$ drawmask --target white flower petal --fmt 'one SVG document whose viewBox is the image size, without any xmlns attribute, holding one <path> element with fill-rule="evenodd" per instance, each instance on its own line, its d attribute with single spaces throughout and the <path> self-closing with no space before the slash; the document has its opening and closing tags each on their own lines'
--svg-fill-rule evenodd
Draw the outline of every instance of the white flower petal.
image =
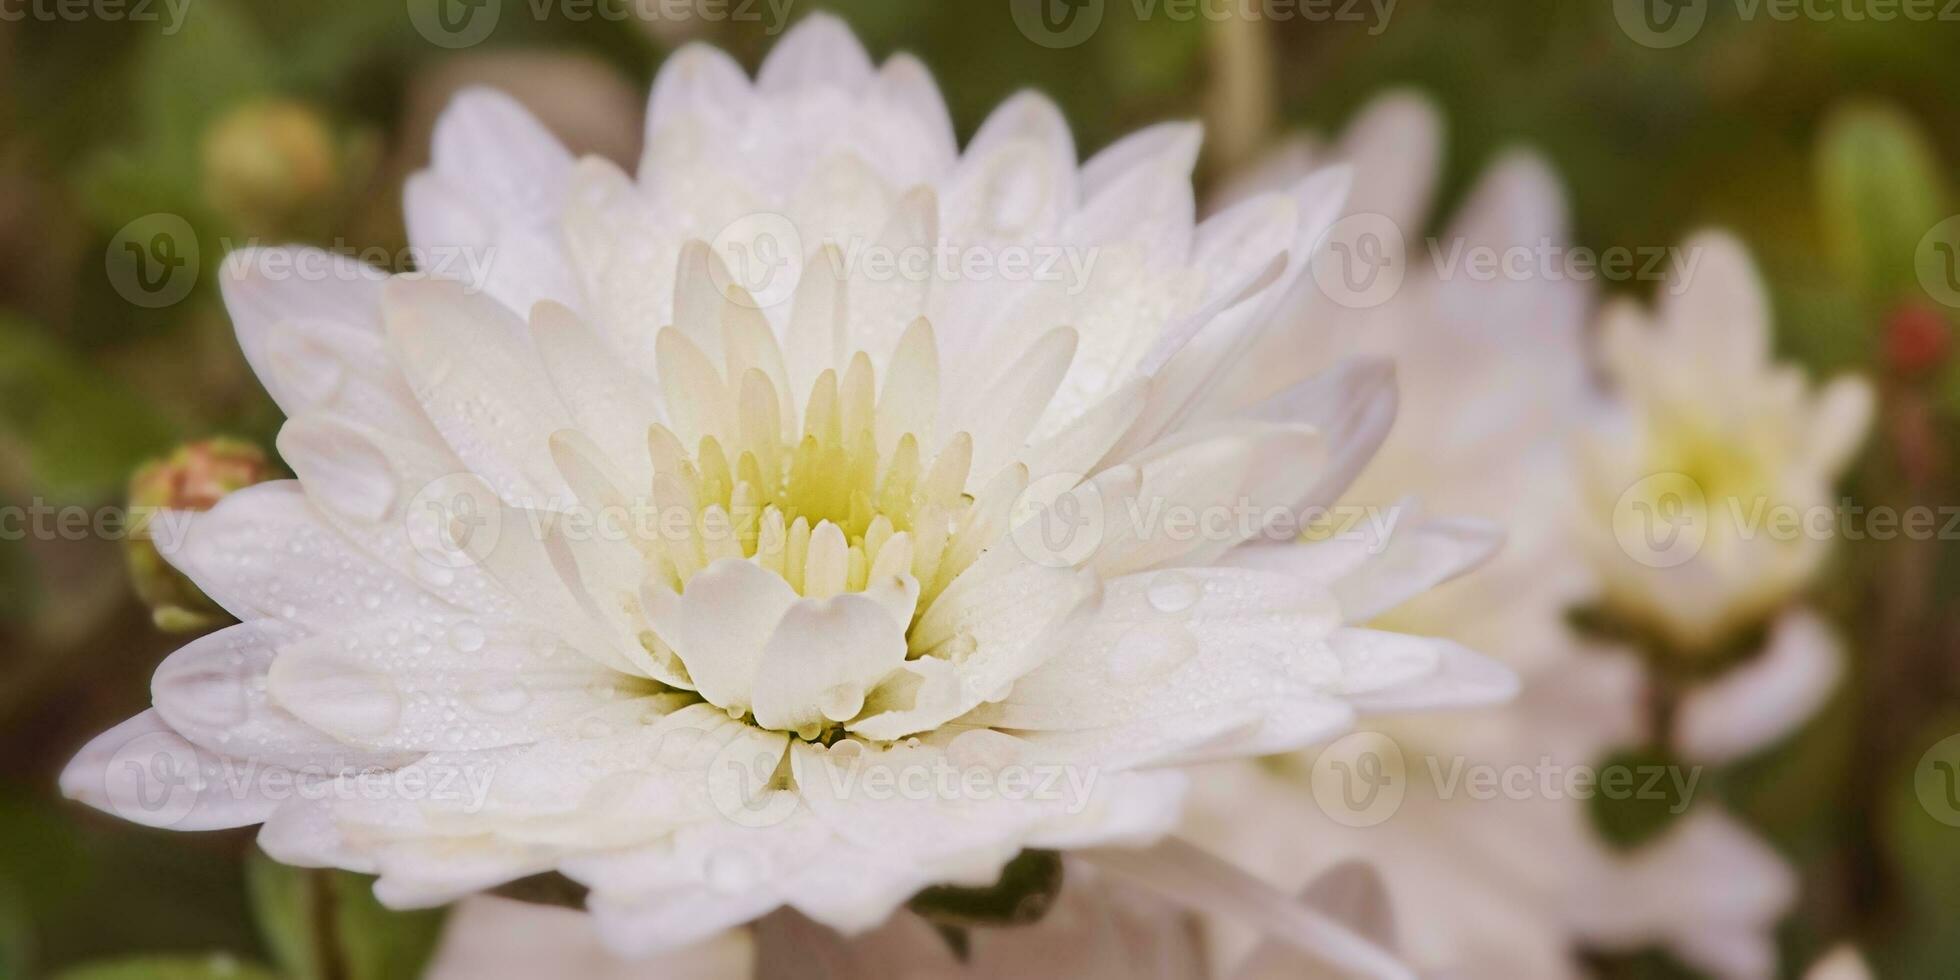
<svg viewBox="0 0 1960 980">
<path fill-rule="evenodd" d="M 422 253 L 422 266 L 438 275 L 457 278 L 485 291 L 522 318 L 539 299 L 573 303 L 579 299 L 555 238 L 573 158 L 555 138 L 513 98 L 494 90 L 475 88 L 460 93 L 441 115 L 434 130 L 431 168 L 412 179 L 404 199 L 410 240 Z"/>
<path fill-rule="evenodd" d="M 764 96 L 799 94 L 810 88 L 835 86 L 853 93 L 868 83 L 872 75 L 872 64 L 863 47 L 843 21 L 831 14 L 818 12 L 802 19 L 774 46 L 759 70 L 756 79 L 756 90 Z"/>
<path fill-rule="evenodd" d="M 1449 641 L 1345 627 L 1333 633 L 1328 643 L 1341 658 L 1343 683 L 1349 703 L 1359 711 L 1379 713 L 1478 706 L 1506 701 L 1517 694 L 1520 683 L 1514 670 Z"/>
<path fill-rule="evenodd" d="M 153 709 L 137 715 L 91 740 L 68 764 L 59 778 L 63 795 L 135 823 L 153 827 L 190 831 L 223 829 L 260 823 L 279 805 L 267 792 L 268 782 L 258 777 L 279 770 L 284 785 L 291 787 L 297 777 L 269 764 L 217 756 L 193 745 L 169 727 Z"/>
<path fill-rule="evenodd" d="M 729 709 L 747 709 L 765 646 L 783 618 L 800 598 L 782 578 L 745 559 L 725 559 L 715 562 L 690 579 L 682 596 L 660 595 L 655 586 L 649 584 L 647 605 L 654 631 L 681 657 L 698 691 L 712 703 Z"/>
<path fill-rule="evenodd" d="M 1844 668 L 1841 646 L 1830 628 L 1819 616 L 1804 609 L 1787 613 L 1778 619 L 1764 649 L 1757 657 L 1689 691 L 1682 699 L 1673 732 L 1675 745 L 1685 759 L 1721 766 L 1768 746 L 1791 734 L 1815 714 L 1835 689 Z"/>
<path fill-rule="evenodd" d="M 1303 700 L 1323 697 L 1335 682 L 1337 665 L 1321 645 L 1340 622 L 1337 610 L 1325 589 L 1281 576 L 1240 570 L 1193 568 L 1135 574 L 1105 582 L 1103 602 L 1082 636 L 1019 680 L 1005 701 L 980 707 L 962 721 L 1018 729 L 1085 729 L 1186 715 L 1212 709 L 1235 710 L 1247 702 L 1282 697 L 1291 689 Z"/>
<path fill-rule="evenodd" d="M 282 646 L 266 677 L 272 702 L 309 724 L 358 745 L 401 751 L 466 750 L 526 743 L 571 731 L 574 721 L 632 689 L 629 680 L 565 649 L 557 637 L 543 630 L 459 620 L 442 627 L 418 620 L 362 623 L 339 633 L 298 640 Z"/>
<path fill-rule="evenodd" d="M 785 612 L 763 649 L 752 695 L 756 723 L 770 729 L 793 731 L 852 720 L 859 712 L 869 691 L 906 659 L 904 630 L 877 601 L 858 595 L 839 595 L 827 599 L 798 601 Z"/>
<path fill-rule="evenodd" d="M 510 503 L 541 508 L 571 498 L 548 455 L 550 433 L 573 425 L 572 419 L 555 395 L 528 342 L 523 322 L 504 308 L 452 281 L 398 277 L 389 283 L 383 300 L 388 333 L 416 396 L 453 451 Z"/>
<path fill-rule="evenodd" d="M 370 752 L 305 723 L 269 699 L 267 677 L 280 645 L 297 640 L 297 631 L 273 622 L 245 622 L 208 634 L 179 649 L 161 663 L 151 683 L 156 714 L 186 740 L 211 754 L 258 760 L 289 769 L 331 773 L 378 767 L 389 768 L 412 760 L 413 755 Z"/>
</svg>

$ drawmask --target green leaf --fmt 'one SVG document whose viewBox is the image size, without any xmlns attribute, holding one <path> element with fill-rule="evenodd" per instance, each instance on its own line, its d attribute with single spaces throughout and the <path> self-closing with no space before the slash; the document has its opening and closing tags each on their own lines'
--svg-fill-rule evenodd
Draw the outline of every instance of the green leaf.
<svg viewBox="0 0 1960 980">
<path fill-rule="evenodd" d="M 332 872 L 333 920 L 337 928 L 340 963 L 346 980 L 415 980 L 421 976 L 439 940 L 447 910 L 396 911 L 385 908 L 373 897 L 371 877 L 342 872 Z"/>
<path fill-rule="evenodd" d="M 289 980 L 311 980 L 328 977 L 350 980 L 413 980 L 421 975 L 439 939 L 445 916 L 444 910 L 402 912 L 386 909 L 373 898 L 371 877 L 342 872 L 293 868 L 255 854 L 246 867 L 254 919 L 269 950 Z"/>
<path fill-rule="evenodd" d="M 247 860 L 245 871 L 254 922 L 266 946 L 283 973 L 293 980 L 311 980 L 322 975 L 323 956 L 319 936 L 321 922 L 320 907 L 324 892 L 316 883 L 316 873 L 281 864 L 255 851 Z"/>
<path fill-rule="evenodd" d="M 1915 286 L 1915 253 L 1922 238 L 1945 218 L 1946 191 L 1930 141 L 1910 118 L 1892 106 L 1855 102 L 1836 111 L 1824 125 L 1818 146 L 1817 172 L 1819 204 L 1827 250 L 1840 276 L 1875 303 L 1888 303 Z"/>
<path fill-rule="evenodd" d="M 21 448 L 38 489 L 69 501 L 117 493 L 135 466 L 174 443 L 174 434 L 158 410 L 120 384 L 56 347 L 23 322 L 0 316 L 0 439 Z"/>
<path fill-rule="evenodd" d="M 1064 872 L 1059 853 L 1042 850 L 1025 850 L 1004 867 L 1000 878 L 994 885 L 982 888 L 939 886 L 924 889 L 911 900 L 908 908 L 937 925 L 959 928 L 1029 924 L 1040 920 L 1052 905 L 1061 888 Z"/>
<path fill-rule="evenodd" d="M 147 956 L 79 967 L 58 974 L 56 980 L 277 980 L 277 975 L 259 966 L 242 962 L 227 954 L 211 954 L 207 956 Z"/>
<path fill-rule="evenodd" d="M 140 60 L 137 89 L 140 94 L 141 124 L 151 141 L 151 150 L 194 165 L 199 142 L 208 123 L 236 104 L 271 89 L 276 74 L 268 46 L 230 0 L 199 0 L 193 15 L 187 17 L 176 36 L 154 35 Z"/>
<path fill-rule="evenodd" d="M 1610 845 L 1622 851 L 1633 851 L 1658 838 L 1693 802 L 1681 796 L 1681 787 L 1687 780 L 1682 764 L 1663 749 L 1654 747 L 1617 752 L 1596 767 L 1599 783 L 1588 802 L 1594 826 Z"/>
</svg>

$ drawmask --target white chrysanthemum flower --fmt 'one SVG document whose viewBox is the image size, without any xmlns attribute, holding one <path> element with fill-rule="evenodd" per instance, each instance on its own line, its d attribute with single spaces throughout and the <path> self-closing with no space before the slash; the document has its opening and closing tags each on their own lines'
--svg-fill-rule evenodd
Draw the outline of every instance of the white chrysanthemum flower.
<svg viewBox="0 0 1960 980">
<path fill-rule="evenodd" d="M 1615 749 L 1646 742 L 1644 671 L 1636 659 L 1589 648 L 1567 625 L 1567 610 L 1598 593 L 1585 541 L 1573 519 L 1581 498 L 1574 443 L 1602 401 L 1587 379 L 1587 284 L 1526 265 L 1524 275 L 1474 276 L 1467 267 L 1473 255 L 1565 254 L 1569 230 L 1556 176 L 1533 157 L 1512 153 L 1493 165 L 1428 249 L 1419 243 L 1442 153 L 1441 120 L 1426 99 L 1398 93 L 1375 101 L 1325 150 L 1296 142 L 1233 190 L 1281 184 L 1329 160 L 1349 162 L 1359 176 L 1343 223 L 1362 234 L 1398 229 L 1411 257 L 1398 290 L 1363 305 L 1337 281 L 1302 281 L 1288 301 L 1287 329 L 1272 331 L 1245 375 L 1248 387 L 1267 387 L 1258 366 L 1305 358 L 1324 364 L 1358 356 L 1389 358 L 1404 382 L 1397 424 L 1341 504 L 1392 514 L 1391 552 L 1429 554 L 1432 574 L 1464 569 L 1498 544 L 1477 522 L 1424 519 L 1399 497 L 1417 492 L 1427 507 L 1497 522 L 1508 534 L 1496 556 L 1473 572 L 1389 607 L 1343 606 L 1372 616 L 1368 625 L 1446 636 L 1500 654 L 1522 674 L 1521 698 L 1503 711 L 1375 724 L 1401 755 L 1406 775 L 1394 795 L 1342 794 L 1344 753 L 1214 767 L 1199 782 L 1186 833 L 1286 890 L 1340 861 L 1363 860 L 1380 869 L 1407 924 L 1404 947 L 1411 964 L 1478 977 L 1582 975 L 1577 950 L 1586 943 L 1666 946 L 1722 975 L 1750 975 L 1773 955 L 1768 931 L 1794 898 L 1794 876 L 1776 855 L 1719 811 L 1703 805 L 1667 835 L 1626 856 L 1612 851 L 1593 826 L 1587 799 L 1564 790 L 1568 774 L 1590 773 Z M 1241 925 L 1213 917 L 1214 957 L 1229 963 L 1255 940 Z M 1472 794 L 1461 781 L 1476 772 L 1510 779 L 1504 793 Z M 1712 909 L 1681 898 L 1717 873 Z M 1387 754 L 1378 738 L 1355 749 Z"/>
<path fill-rule="evenodd" d="M 1604 367 L 1618 397 L 1617 415 L 1592 438 L 1584 457 L 1594 556 L 1603 576 L 1607 604 L 1690 652 L 1708 649 L 1767 616 L 1809 582 L 1834 540 L 1839 516 L 1832 485 L 1862 441 L 1873 409 L 1870 385 L 1856 376 L 1836 379 L 1814 394 L 1801 368 L 1771 361 L 1769 300 L 1743 245 L 1726 235 L 1708 233 L 1681 246 L 1694 271 L 1667 284 L 1652 318 L 1630 301 L 1609 309 L 1601 331 Z"/>
<path fill-rule="evenodd" d="M 1351 417 L 1393 402 L 1385 372 L 1345 371 L 1299 381 L 1244 412 L 1219 388 L 1340 208 L 1346 175 L 1329 171 L 1196 224 L 1189 180 L 1199 134 L 1188 124 L 1146 129 L 1077 166 L 1067 125 L 1039 96 L 1010 99 L 961 152 L 929 75 L 903 55 L 876 69 L 838 21 L 812 16 L 783 41 L 752 83 L 726 55 L 698 48 L 674 55 L 655 84 L 637 180 L 598 160 L 574 161 L 509 100 L 465 94 L 438 125 L 432 167 L 407 187 L 408 229 L 436 276 L 392 278 L 314 251 L 240 252 L 225 263 L 225 292 L 246 357 L 289 417 L 278 447 L 299 478 L 237 493 L 197 519 L 171 559 L 243 623 L 182 648 L 157 671 L 153 709 L 91 743 L 63 776 L 67 793 L 139 821 L 190 829 L 261 824 L 260 845 L 279 860 L 373 872 L 388 904 L 431 905 L 550 870 L 584 884 L 601 935 L 624 953 L 679 947 L 786 905 L 841 931 L 870 928 L 928 884 L 989 885 L 1019 851 L 1148 843 L 1175 821 L 1186 759 L 1288 750 L 1344 730 L 1360 710 L 1487 702 L 1512 692 L 1511 675 L 1453 644 L 1343 625 L 1342 603 L 1371 608 L 1435 581 L 1424 555 L 1389 562 L 1350 541 L 1294 544 L 1290 517 L 1334 499 L 1373 449 Z M 1224 563 L 1249 542 L 1275 540 L 1303 572 L 1294 576 Z M 913 276 L 910 256 L 958 255 Z M 1346 962 L 1382 968 L 1365 941 Z"/>
</svg>

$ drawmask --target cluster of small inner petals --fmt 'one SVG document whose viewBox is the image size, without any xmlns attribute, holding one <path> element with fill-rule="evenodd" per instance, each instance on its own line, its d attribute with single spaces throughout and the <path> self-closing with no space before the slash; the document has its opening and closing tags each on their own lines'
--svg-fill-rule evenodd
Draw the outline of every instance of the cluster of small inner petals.
<svg viewBox="0 0 1960 980">
<path fill-rule="evenodd" d="M 721 370 L 679 326 L 661 331 L 657 341 L 670 424 L 653 423 L 647 433 L 652 485 L 641 488 L 660 517 L 652 526 L 637 526 L 634 540 L 646 564 L 645 583 L 619 583 L 671 596 L 683 595 L 697 575 L 721 560 L 746 560 L 779 577 L 801 598 L 816 600 L 857 592 L 879 600 L 898 636 L 998 537 L 1006 507 L 1027 482 L 1025 466 L 1011 463 L 976 496 L 967 493 L 974 457 L 973 439 L 965 431 L 936 436 L 932 430 L 938 404 L 938 353 L 930 324 L 920 317 L 902 334 L 881 382 L 868 354 L 856 352 L 840 372 L 826 367 L 800 402 L 784 370 L 780 347 L 747 296 L 734 289 L 718 326 L 726 368 Z M 683 659 L 651 629 L 641 636 L 649 652 L 684 671 Z M 863 691 L 839 691 L 840 711 L 827 706 L 824 714 L 849 718 Z M 826 728 L 805 726 L 796 735 L 817 738 Z M 752 718 L 741 704 L 726 704 L 732 716 Z"/>
<path fill-rule="evenodd" d="M 657 506 L 681 508 L 695 516 L 690 533 L 648 541 L 647 554 L 656 575 L 677 592 L 705 565 L 721 558 L 749 558 L 781 576 L 798 593 L 810 599 L 863 590 L 867 583 L 908 573 L 921 583 L 924 603 L 968 565 L 975 554 L 957 547 L 958 526 L 972 504 L 964 492 L 973 453 L 970 437 L 954 433 L 937 452 L 927 456 L 920 443 L 929 437 L 899 419 L 886 424 L 893 436 L 880 441 L 874 371 L 868 357 L 859 352 L 840 377 L 828 368 L 817 378 L 798 425 L 785 396 L 760 369 L 749 369 L 742 377 L 735 403 L 736 424 L 725 438 L 706 433 L 692 450 L 665 425 L 653 425 L 648 438 L 655 476 L 651 492 Z"/>
</svg>

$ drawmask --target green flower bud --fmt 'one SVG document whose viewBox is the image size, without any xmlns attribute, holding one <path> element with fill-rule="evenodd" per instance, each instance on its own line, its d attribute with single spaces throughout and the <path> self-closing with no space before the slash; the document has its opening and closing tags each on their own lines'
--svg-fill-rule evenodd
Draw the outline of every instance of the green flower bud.
<svg viewBox="0 0 1960 980">
<path fill-rule="evenodd" d="M 1946 191 L 1930 140 L 1910 117 L 1891 106 L 1854 103 L 1837 110 L 1824 125 L 1818 146 L 1818 190 L 1826 249 L 1840 278 L 1868 300 L 1884 306 L 1910 294 L 1915 288 L 1915 254 L 1924 236 L 1945 218 Z"/>
<path fill-rule="evenodd" d="M 137 470 L 129 483 L 129 533 L 124 546 L 132 583 L 141 599 L 151 608 L 156 626 L 168 632 L 187 632 L 209 628 L 228 619 L 227 614 L 164 559 L 157 546 L 163 526 L 156 523 L 160 511 L 207 511 L 228 493 L 269 479 L 272 475 L 266 454 L 255 445 L 236 439 L 218 437 L 184 444 L 166 458 L 149 462 Z"/>
<path fill-rule="evenodd" d="M 334 133 L 319 113 L 306 104 L 289 100 L 272 99 L 247 103 L 223 115 L 205 132 L 202 147 L 204 196 L 208 206 L 227 219 L 253 231 L 284 231 L 301 222 L 304 212 L 337 195 L 344 183 L 340 155 Z"/>
</svg>

